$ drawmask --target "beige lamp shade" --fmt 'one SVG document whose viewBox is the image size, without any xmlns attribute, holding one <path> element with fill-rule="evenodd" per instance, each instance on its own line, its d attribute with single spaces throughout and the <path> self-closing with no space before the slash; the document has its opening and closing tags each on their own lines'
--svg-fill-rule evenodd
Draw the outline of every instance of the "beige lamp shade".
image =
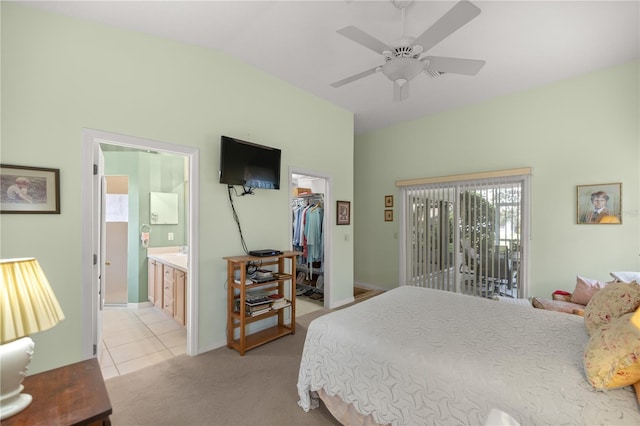
<svg viewBox="0 0 640 426">
<path fill-rule="evenodd" d="M 51 328 L 64 319 L 64 314 L 41 267 L 35 258 L 25 258 L 21 259 L 10 259 L 0 260 L 1 275 L 0 280 L 0 343 L 4 343 Z"/>
</svg>

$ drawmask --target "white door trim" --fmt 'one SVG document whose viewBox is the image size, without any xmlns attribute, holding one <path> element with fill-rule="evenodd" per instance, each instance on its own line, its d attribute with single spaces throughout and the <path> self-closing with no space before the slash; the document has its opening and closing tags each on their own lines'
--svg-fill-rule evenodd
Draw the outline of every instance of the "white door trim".
<svg viewBox="0 0 640 426">
<path fill-rule="evenodd" d="M 199 269 L 198 239 L 199 181 L 199 148 L 177 145 L 97 130 L 91 129 L 82 129 L 82 206 L 84 214 L 82 216 L 82 277 L 83 281 L 82 292 L 82 315 L 83 321 L 82 340 L 82 359 L 94 358 L 93 348 L 97 343 L 97 328 L 96 321 L 97 311 L 98 289 L 93 282 L 93 254 L 92 233 L 99 219 L 93 213 L 93 200 L 95 196 L 93 183 L 93 150 L 102 143 L 144 150 L 146 149 L 187 156 L 189 164 L 189 225 L 188 233 L 189 243 L 188 262 L 189 266 L 187 300 L 187 354 L 193 356 L 199 353 L 198 343 L 199 329 L 198 319 Z"/>
</svg>

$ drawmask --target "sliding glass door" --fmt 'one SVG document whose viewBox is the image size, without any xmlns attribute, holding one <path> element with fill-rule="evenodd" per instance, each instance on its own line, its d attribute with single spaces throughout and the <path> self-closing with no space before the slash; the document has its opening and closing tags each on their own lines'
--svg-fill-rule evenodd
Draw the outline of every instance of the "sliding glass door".
<svg viewBox="0 0 640 426">
<path fill-rule="evenodd" d="M 408 185 L 399 184 L 402 189 L 402 209 L 401 222 L 404 240 L 401 252 L 401 282 L 411 285 L 421 286 L 485 297 L 526 297 L 526 257 L 528 236 L 528 174 L 522 175 L 494 176 L 470 179 L 468 175 L 450 180 L 440 179 L 436 182 L 415 183 Z"/>
</svg>

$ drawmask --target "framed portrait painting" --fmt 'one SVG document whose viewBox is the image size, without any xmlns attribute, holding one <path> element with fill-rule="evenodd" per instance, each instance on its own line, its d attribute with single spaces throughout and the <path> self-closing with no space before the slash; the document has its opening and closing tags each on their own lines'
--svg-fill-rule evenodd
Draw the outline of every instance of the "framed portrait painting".
<svg viewBox="0 0 640 426">
<path fill-rule="evenodd" d="M 350 225 L 350 201 L 337 201 L 337 225 Z"/>
<path fill-rule="evenodd" d="M 577 217 L 576 219 L 578 224 L 622 224 L 622 183 L 608 183 L 606 184 L 584 185 L 577 186 Z"/>
<path fill-rule="evenodd" d="M 43 168 L 0 164 L 0 213 L 21 213 L 60 214 L 60 194 L 59 169 Z"/>
</svg>

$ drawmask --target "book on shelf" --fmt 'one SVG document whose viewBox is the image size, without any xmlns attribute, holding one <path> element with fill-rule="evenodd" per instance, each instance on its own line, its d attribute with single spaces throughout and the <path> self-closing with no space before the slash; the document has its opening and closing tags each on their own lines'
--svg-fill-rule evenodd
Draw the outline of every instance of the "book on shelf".
<svg viewBox="0 0 640 426">
<path fill-rule="evenodd" d="M 245 316 L 255 316 L 263 314 L 271 311 L 271 305 L 272 304 L 268 303 L 266 304 L 255 306 L 251 306 L 245 305 Z M 237 313 L 241 313 L 240 312 L 239 306 L 235 309 L 233 310 Z"/>
<path fill-rule="evenodd" d="M 273 272 L 269 270 L 263 269 L 257 269 L 255 273 L 255 278 L 259 279 L 260 280 L 269 279 L 273 279 Z"/>
<path fill-rule="evenodd" d="M 267 309 L 271 307 L 271 302 L 264 302 L 266 303 L 262 303 L 251 305 L 245 302 L 245 309 L 248 311 L 258 311 L 263 309 Z"/>
<path fill-rule="evenodd" d="M 252 292 L 247 292 L 245 296 L 245 301 L 248 303 L 255 303 L 268 302 L 272 300 L 269 297 L 269 293 L 265 291 L 250 291 Z"/>
<path fill-rule="evenodd" d="M 265 313 L 267 313 L 271 311 L 271 307 L 269 306 L 267 306 L 267 307 L 263 309 L 255 310 L 248 312 L 247 313 L 248 315 L 253 317 L 256 316 L 261 315 Z"/>
<path fill-rule="evenodd" d="M 254 307 L 271 304 L 273 301 L 269 299 L 264 299 L 266 300 L 247 301 L 245 303 L 246 306 L 249 307 Z"/>
<path fill-rule="evenodd" d="M 274 310 L 278 310 L 286 307 L 291 306 L 291 304 L 289 300 L 283 299 L 283 300 L 278 302 L 274 302 L 271 306 L 272 309 Z"/>
<path fill-rule="evenodd" d="M 291 279 L 292 277 L 292 275 L 284 273 L 273 273 L 273 277 L 276 279 Z"/>
</svg>

